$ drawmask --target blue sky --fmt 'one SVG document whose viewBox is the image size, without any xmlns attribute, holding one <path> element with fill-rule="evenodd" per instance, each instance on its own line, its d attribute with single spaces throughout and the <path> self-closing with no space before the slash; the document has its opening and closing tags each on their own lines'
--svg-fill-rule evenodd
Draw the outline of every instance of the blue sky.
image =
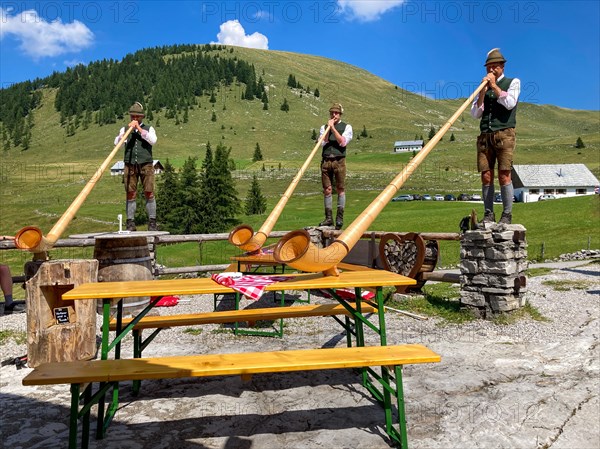
<svg viewBox="0 0 600 449">
<path fill-rule="evenodd" d="M 600 1 L 397 1 L 393 0 L 273 1 L 77 1 L 0 1 L 0 83 L 4 88 L 12 83 L 49 75 L 54 71 L 64 71 L 68 66 L 108 58 L 118 59 L 138 49 L 170 44 L 207 43 L 222 43 L 324 56 L 363 68 L 405 89 L 437 99 L 467 97 L 477 85 L 484 74 L 483 64 L 488 50 L 499 46 L 507 61 L 506 75 L 520 77 L 522 84 L 521 101 L 577 109 L 600 110 Z"/>
</svg>

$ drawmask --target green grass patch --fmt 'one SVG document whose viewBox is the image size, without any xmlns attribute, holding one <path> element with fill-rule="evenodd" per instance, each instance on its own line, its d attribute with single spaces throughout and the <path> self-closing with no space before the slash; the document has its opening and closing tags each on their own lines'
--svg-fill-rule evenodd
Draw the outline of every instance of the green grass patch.
<svg viewBox="0 0 600 449">
<path fill-rule="evenodd" d="M 183 331 L 184 333 L 195 336 L 201 335 L 203 331 L 202 329 L 192 328 L 185 328 Z"/>
<path fill-rule="evenodd" d="M 460 307 L 458 290 L 450 284 L 444 283 L 437 283 L 435 284 L 427 285 L 423 290 L 424 295 L 412 296 L 405 299 L 397 300 L 392 297 L 388 297 L 385 305 L 405 311 L 430 317 L 437 317 L 443 319 L 446 324 L 460 324 L 474 320 L 476 318 L 467 310 Z"/>
<path fill-rule="evenodd" d="M 179 169 L 190 155 L 203 161 L 207 142 L 222 142 L 229 148 L 237 169 L 233 174 L 239 198 L 243 201 L 255 173 L 271 211 L 306 159 L 314 144 L 310 134 L 326 121 L 328 107 L 344 92 L 345 120 L 354 126 L 355 138 L 348 147 L 348 164 L 346 220 L 347 227 L 381 193 L 406 165 L 413 154 L 392 154 L 393 142 L 427 135 L 432 124 L 438 130 L 464 100 L 435 101 L 403 90 L 357 67 L 317 56 L 237 47 L 220 51 L 221 58 L 240 58 L 253 64 L 257 72 L 269 85 L 269 111 L 262 110 L 262 102 L 239 100 L 246 87 L 239 83 L 216 89 L 217 104 L 210 104 L 205 94 L 197 98 L 199 104 L 191 109 L 188 123 L 178 125 L 165 117 L 165 111 L 156 112 L 149 124 L 156 127 L 158 141 L 153 154 L 165 164 L 167 158 Z M 14 235 L 22 226 L 35 225 L 47 234 L 107 156 L 122 123 L 77 129 L 75 136 L 67 136 L 54 105 L 57 90 L 44 88 L 42 104 L 33 111 L 32 142 L 27 151 L 12 147 L 0 157 L 2 219 L 0 233 Z M 596 111 L 580 111 L 525 103 L 519 104 L 518 147 L 515 164 L 584 163 L 600 177 L 600 134 Z M 600 248 L 597 224 L 600 219 L 600 195 L 514 205 L 513 221 L 527 227 L 529 260 L 550 259 L 585 248 Z M 455 142 L 449 142 L 450 131 L 403 184 L 399 193 L 480 193 L 480 177 L 476 170 L 474 144 L 480 125 L 465 111 L 452 126 Z M 414 202 L 387 204 L 368 230 L 396 232 L 458 232 L 458 222 L 474 208 L 482 215 L 482 203 Z M 76 234 L 114 231 L 118 229 L 117 214 L 124 214 L 125 198 L 121 177 L 106 173 L 90 193 L 62 237 Z M 324 218 L 318 154 L 304 175 L 273 230 L 293 230 L 315 225 Z M 235 249 L 191 243 L 158 248 L 157 261 L 169 267 L 228 263 Z M 9 264 L 14 275 L 23 274 L 23 265 L 32 255 L 15 251 L 0 251 L 0 263 Z M 442 241 L 439 266 L 452 267 L 459 262 L 459 243 Z M 293 91 L 287 87 L 289 73 L 305 86 L 319 87 L 320 97 Z M 67 249 L 66 256 L 52 249 L 51 258 L 85 258 L 90 252 Z M 240 216 L 236 218 L 258 230 L 268 214 L 260 216 Z M 250 163 L 256 143 L 260 144 L 264 161 Z M 289 114 L 278 109 L 284 97 L 290 104 Z M 580 135 L 587 146 L 581 150 L 573 147 Z M 329 82 L 329 73 L 336 73 L 336 83 Z M 211 120 L 213 108 L 218 116 L 217 123 Z M 365 126 L 369 137 L 358 136 Z M 110 164 L 122 159 L 122 150 Z"/>
<path fill-rule="evenodd" d="M 586 281 L 560 280 L 547 280 L 542 282 L 543 285 L 550 286 L 556 291 L 584 290 L 592 287 L 593 283 Z"/>
<path fill-rule="evenodd" d="M 508 325 L 516 323 L 518 321 L 525 319 L 532 319 L 536 321 L 545 322 L 549 322 L 550 320 L 542 315 L 535 307 L 528 303 L 519 309 L 508 313 L 503 313 L 495 316 L 492 320 L 492 322 L 498 325 Z"/>
<path fill-rule="evenodd" d="M 0 330 L 0 345 L 5 345 L 11 338 L 18 344 L 24 344 L 27 340 L 27 336 L 26 332 L 11 330 Z"/>
<path fill-rule="evenodd" d="M 538 268 L 531 268 L 526 271 L 528 277 L 534 277 L 546 275 L 551 273 L 554 269 L 545 267 L 540 267 Z"/>
</svg>

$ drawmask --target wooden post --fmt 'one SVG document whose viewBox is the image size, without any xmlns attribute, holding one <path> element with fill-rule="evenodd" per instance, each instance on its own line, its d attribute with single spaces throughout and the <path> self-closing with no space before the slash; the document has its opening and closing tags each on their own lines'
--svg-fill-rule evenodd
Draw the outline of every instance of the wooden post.
<svg viewBox="0 0 600 449">
<path fill-rule="evenodd" d="M 27 298 L 27 330 L 28 366 L 34 368 L 43 363 L 84 360 L 93 359 L 96 353 L 96 301 L 62 301 L 62 294 L 84 283 L 97 282 L 98 260 L 57 260 L 42 263 L 35 276 L 26 282 Z"/>
</svg>

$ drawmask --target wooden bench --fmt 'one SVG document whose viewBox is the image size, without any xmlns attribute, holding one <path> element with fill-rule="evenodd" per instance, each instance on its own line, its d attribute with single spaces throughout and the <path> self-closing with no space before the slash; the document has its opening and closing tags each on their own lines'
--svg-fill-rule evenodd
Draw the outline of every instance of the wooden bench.
<svg viewBox="0 0 600 449">
<path fill-rule="evenodd" d="M 352 315 L 349 308 L 353 306 L 347 304 L 322 304 L 315 305 L 246 309 L 208 312 L 204 313 L 161 316 L 145 316 L 133 324 L 131 329 L 133 333 L 134 343 L 134 358 L 142 358 L 142 352 L 163 328 L 212 324 L 236 323 L 245 321 L 252 323 L 262 320 L 273 320 L 291 318 L 322 316 L 331 316 L 344 315 L 348 317 Z M 377 313 L 377 308 L 364 303 L 361 307 L 361 314 Z M 156 330 L 143 341 L 142 333 L 143 329 L 154 329 Z M 349 338 L 353 332 L 348 322 L 344 323 L 338 321 L 346 330 Z M 122 319 L 121 329 L 133 323 L 133 318 Z M 117 328 L 117 320 L 113 318 L 110 322 L 109 329 L 114 332 Z M 282 329 L 279 330 L 278 336 L 282 337 Z"/>
<path fill-rule="evenodd" d="M 98 403 L 98 426 L 96 430 L 96 438 L 102 438 L 116 411 L 112 406 L 104 411 L 105 394 L 112 388 L 118 388 L 118 381 L 240 375 L 245 380 L 249 380 L 253 374 L 352 368 L 363 368 L 363 384 L 385 408 L 385 430 L 393 441 L 401 444 L 403 448 L 407 448 L 406 422 L 402 383 L 401 365 L 437 362 L 441 360 L 440 356 L 423 345 L 412 345 L 317 349 L 227 354 L 215 354 L 169 357 L 66 362 L 42 364 L 36 368 L 23 379 L 24 386 L 64 384 L 71 384 L 71 402 L 69 424 L 69 449 L 77 448 L 78 420 L 82 420 L 82 447 L 87 447 L 89 440 L 91 408 Z M 97 391 L 93 392 L 95 383 L 100 383 Z M 371 367 L 381 367 L 380 374 Z M 395 397 L 396 408 L 394 412 L 392 402 Z"/>
</svg>

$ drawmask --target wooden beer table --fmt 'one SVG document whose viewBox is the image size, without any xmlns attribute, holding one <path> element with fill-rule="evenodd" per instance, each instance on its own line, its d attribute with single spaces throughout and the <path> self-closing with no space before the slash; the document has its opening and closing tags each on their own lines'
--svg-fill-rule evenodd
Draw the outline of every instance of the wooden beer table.
<svg viewBox="0 0 600 449">
<path fill-rule="evenodd" d="M 239 294 L 231 288 L 219 284 L 209 278 L 160 280 L 148 281 L 124 281 L 91 283 L 78 286 L 62 295 L 63 300 L 88 300 L 103 299 L 102 341 L 101 358 L 106 360 L 110 351 L 115 348 L 115 358 L 120 358 L 120 343 L 125 336 L 154 306 L 162 297 L 173 295 L 190 295 Z M 357 345 L 363 345 L 362 324 L 367 325 L 380 335 L 381 345 L 386 345 L 385 323 L 383 309 L 383 287 L 402 285 L 414 285 L 416 280 L 384 270 L 369 270 L 367 271 L 351 271 L 343 272 L 338 276 L 325 276 L 321 273 L 301 274 L 290 274 L 288 280 L 271 284 L 265 287 L 265 291 L 301 291 L 321 289 L 328 290 L 334 298 L 347 307 L 348 303 L 336 294 L 337 289 L 354 288 L 356 297 L 356 307 L 350 311 L 357 324 Z M 149 305 L 142 310 L 124 327 L 120 326 L 123 316 L 122 300 L 117 305 L 117 329 L 115 339 L 109 343 L 109 329 L 111 300 L 127 297 L 146 297 L 153 297 Z M 379 311 L 379 327 L 374 326 L 361 312 L 362 288 L 371 288 L 375 290 L 373 304 Z"/>
<path fill-rule="evenodd" d="M 123 281 L 82 284 L 63 294 L 62 299 L 66 301 L 95 300 L 99 298 L 103 299 L 103 313 L 101 359 L 107 360 L 110 351 L 114 349 L 114 359 L 119 360 L 121 353 L 121 341 L 154 306 L 163 296 L 178 295 L 191 295 L 240 294 L 229 287 L 221 285 L 209 278 L 143 281 Z M 349 316 L 354 319 L 353 334 L 356 340 L 356 347 L 364 347 L 365 343 L 363 326 L 367 326 L 379 335 L 381 346 L 387 346 L 384 307 L 383 287 L 402 285 L 413 285 L 417 282 L 413 279 L 383 270 L 345 271 L 338 276 L 325 276 L 321 273 L 311 274 L 291 274 L 286 281 L 276 282 L 266 286 L 264 291 L 300 291 L 320 289 L 327 290 L 347 311 Z M 97 438 L 102 438 L 119 406 L 119 391 L 118 382 L 111 382 L 113 388 L 111 401 L 105 414 L 105 399 L 98 400 L 98 415 Z M 152 297 L 149 304 L 123 326 L 123 297 Z M 113 299 L 118 299 L 115 338 L 109 343 L 111 303 Z M 355 292 L 355 301 L 354 306 L 336 294 L 336 290 L 353 288 Z M 379 399 L 385 397 L 376 392 L 370 379 L 368 369 L 364 368 L 362 372 L 363 384 Z M 378 312 L 378 325 L 371 323 L 368 318 L 368 313 L 363 313 L 363 308 L 367 310 L 366 304 L 370 313 L 374 306 Z M 370 288 L 375 290 L 375 297 L 373 301 L 363 300 L 362 295 L 362 288 Z M 348 320 L 345 324 L 333 316 L 347 331 L 347 345 L 352 347 L 352 337 Z M 98 395 L 104 396 L 108 389 L 106 383 L 101 383 Z M 388 385 L 388 374 L 383 374 L 376 378 Z M 404 411 L 402 406 L 400 420 L 401 426 L 405 430 L 404 417 Z M 386 401 L 386 416 L 390 414 L 389 397 Z M 139 389 L 139 379 L 134 384 L 134 395 Z M 398 367 L 396 371 L 401 386 L 401 374 Z M 397 394 L 400 399 L 402 394 L 401 387 Z M 216 314 L 223 312 L 212 312 Z"/>
</svg>

